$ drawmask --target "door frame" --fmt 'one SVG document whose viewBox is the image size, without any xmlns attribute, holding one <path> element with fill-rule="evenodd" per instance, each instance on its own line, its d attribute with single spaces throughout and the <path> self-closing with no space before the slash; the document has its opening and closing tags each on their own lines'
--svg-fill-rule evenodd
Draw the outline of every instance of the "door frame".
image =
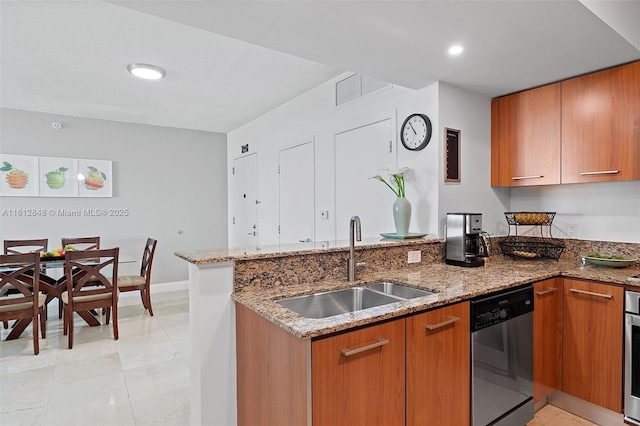
<svg viewBox="0 0 640 426">
<path fill-rule="evenodd" d="M 260 246 L 260 214 L 259 207 L 260 203 L 259 199 L 260 189 L 259 185 L 260 179 L 259 180 L 260 165 L 258 159 L 258 152 L 254 151 L 232 158 L 231 161 L 232 172 L 231 179 L 231 183 L 230 187 L 232 192 L 235 191 L 235 182 L 234 178 L 235 174 L 235 161 L 255 155 L 256 163 L 256 180 L 255 184 L 256 192 L 256 245 Z M 231 200 L 231 213 L 229 221 L 230 225 L 229 242 L 233 241 L 234 242 L 233 246 L 236 247 L 234 231 L 236 211 L 236 207 L 233 201 L 233 194 L 229 197 Z M 230 243 L 229 246 L 232 246 Z"/>
<path fill-rule="evenodd" d="M 311 135 L 300 139 L 296 142 L 289 144 L 284 144 L 278 147 L 278 168 L 280 167 L 280 154 L 282 151 L 298 147 L 310 143 L 312 148 L 313 172 L 313 213 L 312 222 L 313 226 L 312 237 L 312 241 L 316 241 L 316 174 L 316 169 L 315 165 L 316 154 L 315 135 Z M 278 239 L 280 242 L 280 225 L 281 227 L 280 206 L 281 197 L 280 188 L 280 171 L 278 170 L 278 224 L 279 228 L 278 233 Z"/>
<path fill-rule="evenodd" d="M 337 162 L 336 155 L 336 148 L 337 136 L 344 133 L 382 122 L 387 120 L 391 120 L 392 134 L 390 143 L 390 147 L 393 152 L 393 161 L 398 165 L 398 145 L 397 112 L 397 108 L 392 110 L 357 120 L 351 122 L 340 126 L 332 132 L 333 144 L 332 142 L 333 171 L 332 175 L 333 181 L 333 218 L 336 218 L 337 212 L 337 190 L 336 167 Z M 338 224 L 334 219 L 334 239 L 338 241 L 337 230 Z"/>
</svg>

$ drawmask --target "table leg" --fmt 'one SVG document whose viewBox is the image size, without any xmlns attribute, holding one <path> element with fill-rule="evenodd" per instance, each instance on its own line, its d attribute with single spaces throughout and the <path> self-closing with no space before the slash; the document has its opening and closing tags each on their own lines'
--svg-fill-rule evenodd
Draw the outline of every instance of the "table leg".
<svg viewBox="0 0 640 426">
<path fill-rule="evenodd" d="M 6 338 L 5 340 L 13 340 L 19 338 L 22 332 L 28 327 L 32 320 L 31 318 L 24 318 L 19 320 L 18 320 L 13 326 L 10 333 L 9 334 Z"/>
</svg>

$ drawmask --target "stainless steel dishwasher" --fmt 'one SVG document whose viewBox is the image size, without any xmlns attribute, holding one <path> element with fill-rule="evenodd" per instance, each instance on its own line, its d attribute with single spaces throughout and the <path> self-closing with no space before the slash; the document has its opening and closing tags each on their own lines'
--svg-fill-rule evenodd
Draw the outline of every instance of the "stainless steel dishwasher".
<svg viewBox="0 0 640 426">
<path fill-rule="evenodd" d="M 522 426 L 534 418 L 535 411 L 533 397 L 533 317 L 534 303 L 532 285 L 522 288 L 503 292 L 486 297 L 471 300 L 472 361 L 472 409 L 474 426 L 498 425 L 505 426 Z"/>
</svg>

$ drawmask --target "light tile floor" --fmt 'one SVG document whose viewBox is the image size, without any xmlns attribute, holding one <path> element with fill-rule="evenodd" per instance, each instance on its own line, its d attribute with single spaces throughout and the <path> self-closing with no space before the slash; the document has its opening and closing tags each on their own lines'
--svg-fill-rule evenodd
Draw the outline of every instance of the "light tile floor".
<svg viewBox="0 0 640 426">
<path fill-rule="evenodd" d="M 188 292 L 160 293 L 153 296 L 154 317 L 145 313 L 138 298 L 122 298 L 119 314 L 119 341 L 112 340 L 112 326 L 89 327 L 78 317 L 75 324 L 74 349 L 68 350 L 66 337 L 62 332 L 62 322 L 57 317 L 57 305 L 50 304 L 46 339 L 40 339 L 40 354 L 34 357 L 30 328 L 17 340 L 0 342 L 0 426 L 27 425 L 69 426 L 74 425 L 189 425 L 189 373 Z M 590 422 L 548 404 L 537 412 L 535 418 L 527 426 L 595 425 Z M 0 329 L 1 338 L 6 337 L 8 330 Z"/>
<path fill-rule="evenodd" d="M 78 317 L 75 323 L 74 346 L 70 351 L 62 331 L 62 321 L 57 319 L 57 305 L 50 304 L 47 325 L 47 339 L 40 339 L 40 354 L 33 356 L 31 327 L 17 340 L 0 342 L 0 425 L 118 425 L 189 425 L 189 367 L 188 292 L 182 291 L 153 294 L 154 317 L 149 316 L 142 307 L 139 297 L 122 298 L 119 310 L 119 341 L 112 338 L 112 326 L 89 327 Z M 8 330 L 0 330 L 2 340 L 6 337 Z"/>
<path fill-rule="evenodd" d="M 530 422 L 526 426 L 596 426 L 594 423 L 562 410 L 554 406 L 548 404 L 536 412 L 535 418 Z"/>
</svg>

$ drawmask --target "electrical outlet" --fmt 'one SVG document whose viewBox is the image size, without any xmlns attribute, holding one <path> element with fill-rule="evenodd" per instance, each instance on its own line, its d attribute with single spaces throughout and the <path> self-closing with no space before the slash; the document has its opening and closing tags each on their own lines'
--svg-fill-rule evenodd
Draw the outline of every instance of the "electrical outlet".
<svg viewBox="0 0 640 426">
<path fill-rule="evenodd" d="M 420 263 L 421 261 L 421 251 L 417 250 L 419 251 L 409 251 L 408 254 L 408 263 Z"/>
<path fill-rule="evenodd" d="M 566 226 L 566 235 L 569 237 L 574 237 L 576 234 L 578 230 L 578 224 L 576 223 L 567 223 Z"/>
</svg>

